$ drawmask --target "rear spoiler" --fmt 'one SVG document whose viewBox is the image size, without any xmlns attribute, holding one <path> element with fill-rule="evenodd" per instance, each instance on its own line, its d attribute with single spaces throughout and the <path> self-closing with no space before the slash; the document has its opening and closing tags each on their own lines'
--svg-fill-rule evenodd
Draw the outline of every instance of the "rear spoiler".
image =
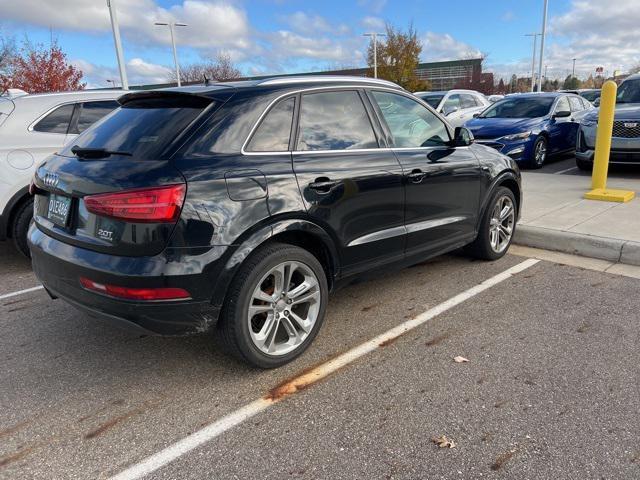
<svg viewBox="0 0 640 480">
<path fill-rule="evenodd" d="M 205 108 L 216 99 L 204 95 L 185 92 L 160 90 L 153 91 L 145 91 L 128 93 L 118 98 L 117 102 L 122 106 L 138 107 L 142 108 L 147 107 L 157 107 L 178 108 L 182 107 L 191 108 Z"/>
</svg>

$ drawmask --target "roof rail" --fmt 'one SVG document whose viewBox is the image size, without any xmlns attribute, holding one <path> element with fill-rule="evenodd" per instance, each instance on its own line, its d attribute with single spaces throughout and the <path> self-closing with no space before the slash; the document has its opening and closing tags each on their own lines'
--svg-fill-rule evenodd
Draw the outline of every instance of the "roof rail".
<svg viewBox="0 0 640 480">
<path fill-rule="evenodd" d="M 327 75 L 315 74 L 313 75 L 296 76 L 286 77 L 273 77 L 258 81 L 256 85 L 281 85 L 312 82 L 347 82 L 358 83 L 377 84 L 398 89 L 403 89 L 402 87 L 395 83 L 385 80 L 375 78 L 343 75 Z"/>
</svg>

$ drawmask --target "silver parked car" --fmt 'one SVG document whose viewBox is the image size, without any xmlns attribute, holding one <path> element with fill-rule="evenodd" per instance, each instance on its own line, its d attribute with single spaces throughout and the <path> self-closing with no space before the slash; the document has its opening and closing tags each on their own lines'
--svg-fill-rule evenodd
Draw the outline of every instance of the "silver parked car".
<svg viewBox="0 0 640 480">
<path fill-rule="evenodd" d="M 17 248 L 25 255 L 29 254 L 26 239 L 26 235 L 32 216 L 32 201 L 28 191 L 29 183 L 38 164 L 47 157 L 71 141 L 82 131 L 118 107 L 116 99 L 125 93 L 119 89 L 105 91 L 85 91 L 27 95 L 9 95 L 0 97 L 0 240 L 12 238 Z"/>
<path fill-rule="evenodd" d="M 622 83 L 618 89 L 610 155 L 610 163 L 625 164 L 631 163 L 640 164 L 640 73 L 629 77 Z M 576 165 L 583 170 L 588 170 L 592 169 L 595 148 L 596 132 L 599 110 L 595 109 L 582 119 L 577 137 L 576 154 Z"/>
<path fill-rule="evenodd" d="M 415 92 L 414 94 L 426 102 L 445 117 L 452 126 L 456 127 L 461 126 L 473 117 L 474 114 L 481 112 L 492 103 L 482 94 L 476 91 L 470 90 L 454 89 L 456 90 L 427 92 Z"/>
</svg>

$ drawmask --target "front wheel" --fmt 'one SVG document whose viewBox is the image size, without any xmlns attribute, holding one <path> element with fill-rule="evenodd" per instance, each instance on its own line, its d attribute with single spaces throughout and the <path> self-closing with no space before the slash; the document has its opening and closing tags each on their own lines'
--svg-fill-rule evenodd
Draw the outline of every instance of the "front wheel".
<svg viewBox="0 0 640 480">
<path fill-rule="evenodd" d="M 246 259 L 229 288 L 219 325 L 219 330 L 226 350 L 239 359 L 259 368 L 275 368 L 290 362 L 305 351 L 318 333 L 324 318 L 328 294 L 327 280 L 322 266 L 315 256 L 307 251 L 293 245 L 274 243 L 259 249 Z"/>
<path fill-rule="evenodd" d="M 576 164 L 577 168 L 583 171 L 586 171 L 591 172 L 593 168 L 593 164 L 594 163 L 583 160 L 576 158 Z"/>
<path fill-rule="evenodd" d="M 538 136 L 534 144 L 533 152 L 532 157 L 529 162 L 530 168 L 538 169 L 542 167 L 545 163 L 547 157 L 547 153 L 548 147 L 546 138 L 543 136 Z"/>
<path fill-rule="evenodd" d="M 477 258 L 488 260 L 495 260 L 500 258 L 505 255 L 512 241 L 516 226 L 516 220 L 517 216 L 515 196 L 511 190 L 505 187 L 498 187 L 493 193 L 482 218 L 478 235 L 473 243 L 467 247 L 467 251 Z"/>
</svg>

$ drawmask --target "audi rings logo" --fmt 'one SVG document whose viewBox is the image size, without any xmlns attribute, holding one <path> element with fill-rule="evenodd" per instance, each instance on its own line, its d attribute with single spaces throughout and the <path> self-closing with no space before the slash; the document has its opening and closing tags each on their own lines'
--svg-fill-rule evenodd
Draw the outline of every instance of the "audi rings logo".
<svg viewBox="0 0 640 480">
<path fill-rule="evenodd" d="M 47 172 L 44 177 L 43 180 L 44 185 L 50 187 L 55 187 L 58 185 L 59 181 L 59 176 L 56 174 Z"/>
</svg>

